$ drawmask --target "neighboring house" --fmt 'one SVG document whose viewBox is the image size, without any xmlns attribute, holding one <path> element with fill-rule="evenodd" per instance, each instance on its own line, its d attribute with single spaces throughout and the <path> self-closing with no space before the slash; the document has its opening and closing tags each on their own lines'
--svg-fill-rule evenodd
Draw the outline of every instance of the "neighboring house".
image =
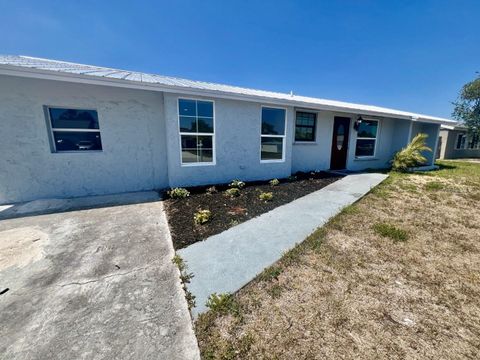
<svg viewBox="0 0 480 360">
<path fill-rule="evenodd" d="M 480 139 L 478 135 L 469 135 L 466 127 L 461 125 L 456 126 L 454 125 L 442 125 L 441 127 L 438 147 L 437 158 L 444 159 L 471 158 L 480 158 Z"/>
<path fill-rule="evenodd" d="M 428 145 L 435 150 L 441 124 L 455 124 L 450 120 L 384 108 L 237 87 L 23 56 L 0 56 L 0 128 L 2 136 L 0 144 L 0 204 L 50 197 L 68 197 L 227 182 L 233 179 L 255 180 L 287 177 L 297 171 L 336 169 L 360 170 L 370 168 L 387 168 L 394 153 L 403 147 L 419 132 L 429 134 Z M 433 165 L 434 155 L 427 153 L 428 165 Z"/>
</svg>

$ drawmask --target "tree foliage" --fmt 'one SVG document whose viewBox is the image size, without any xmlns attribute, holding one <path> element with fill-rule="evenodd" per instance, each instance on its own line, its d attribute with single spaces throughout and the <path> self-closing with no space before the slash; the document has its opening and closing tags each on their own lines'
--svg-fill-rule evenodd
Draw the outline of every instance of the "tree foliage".
<svg viewBox="0 0 480 360">
<path fill-rule="evenodd" d="M 406 171 L 410 168 L 423 165 L 428 161 L 422 153 L 426 151 L 433 151 L 426 144 L 426 140 L 428 137 L 428 135 L 423 133 L 418 133 L 406 147 L 396 153 L 392 161 L 392 169 L 398 171 Z"/>
<path fill-rule="evenodd" d="M 457 120 L 463 123 L 468 129 L 471 134 L 480 134 L 480 77 L 464 85 L 461 90 L 459 97 L 456 102 L 453 103 L 455 106 L 452 116 Z"/>
</svg>

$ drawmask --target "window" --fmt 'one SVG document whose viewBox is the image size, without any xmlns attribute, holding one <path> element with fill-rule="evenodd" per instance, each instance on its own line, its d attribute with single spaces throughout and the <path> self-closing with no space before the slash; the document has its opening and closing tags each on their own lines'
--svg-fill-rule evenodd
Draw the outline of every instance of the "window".
<svg viewBox="0 0 480 360">
<path fill-rule="evenodd" d="M 480 138 L 478 134 L 468 135 L 464 133 L 459 133 L 456 140 L 455 147 L 456 150 L 475 149 L 480 149 Z"/>
<path fill-rule="evenodd" d="M 261 139 L 261 161 L 268 162 L 277 162 L 284 161 L 284 153 L 286 125 L 286 109 L 276 108 L 262 107 Z"/>
<path fill-rule="evenodd" d="M 455 149 L 459 150 L 460 149 L 465 149 L 466 147 L 466 134 L 459 134 L 458 133 L 457 138 Z"/>
<path fill-rule="evenodd" d="M 206 164 L 214 164 L 214 105 L 212 101 L 195 100 L 187 99 L 178 99 L 179 121 L 179 129 L 181 141 L 181 161 L 183 165 Z"/>
<path fill-rule="evenodd" d="M 469 149 L 479 149 L 480 147 L 479 135 L 477 134 L 472 134 L 474 135 L 470 136 L 468 146 Z"/>
<path fill-rule="evenodd" d="M 375 120 L 362 120 L 358 128 L 357 133 L 357 137 L 355 153 L 355 157 L 370 157 L 374 156 L 377 136 L 378 126 L 379 121 Z"/>
<path fill-rule="evenodd" d="M 314 142 L 315 140 L 316 113 L 303 112 L 297 111 L 296 116 L 295 141 L 300 142 Z"/>
<path fill-rule="evenodd" d="M 93 110 L 69 109 L 48 107 L 49 123 L 52 134 L 53 150 L 57 152 L 84 151 L 98 151 L 102 150 L 102 146 L 97 111 Z"/>
</svg>

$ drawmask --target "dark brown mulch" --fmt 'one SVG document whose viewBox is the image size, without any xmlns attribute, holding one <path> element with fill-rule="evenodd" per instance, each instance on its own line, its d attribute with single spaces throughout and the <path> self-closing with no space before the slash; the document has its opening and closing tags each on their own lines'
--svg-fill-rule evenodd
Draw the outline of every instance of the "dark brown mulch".
<svg viewBox="0 0 480 360">
<path fill-rule="evenodd" d="M 169 198 L 164 202 L 175 248 L 179 249 L 224 231 L 231 227 L 241 223 L 324 187 L 341 178 L 324 172 L 316 172 L 314 173 L 299 173 L 295 174 L 296 179 L 281 179 L 279 185 L 273 187 L 267 182 L 255 182 L 249 183 L 242 189 L 240 197 L 232 198 L 225 195 L 224 191 L 229 188 L 227 184 L 215 186 L 218 192 L 211 194 L 206 194 L 206 187 L 189 188 L 190 196 L 183 199 L 175 199 Z M 207 224 L 199 225 L 194 224 L 194 214 L 200 210 L 211 210 L 212 218 Z M 259 200 L 260 192 L 273 192 L 273 199 L 267 202 Z"/>
</svg>

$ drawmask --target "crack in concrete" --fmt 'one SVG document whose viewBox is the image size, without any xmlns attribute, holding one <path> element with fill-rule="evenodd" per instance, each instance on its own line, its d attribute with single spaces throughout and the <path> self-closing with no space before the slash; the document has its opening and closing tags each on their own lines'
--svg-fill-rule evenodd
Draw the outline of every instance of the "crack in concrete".
<svg viewBox="0 0 480 360">
<path fill-rule="evenodd" d="M 133 269 L 129 271 L 121 273 L 117 273 L 104 276 L 97 279 L 94 279 L 82 282 L 74 282 L 63 284 L 57 285 L 57 287 L 64 287 L 74 285 L 83 285 L 91 283 L 99 282 L 113 277 L 129 275 L 129 274 L 143 270 L 146 270 L 152 267 L 156 261 L 154 261 L 150 263 L 143 267 Z"/>
<path fill-rule="evenodd" d="M 158 266 L 161 270 L 163 267 L 163 263 L 157 264 L 158 260 L 154 260 L 143 267 L 133 269 L 129 271 L 121 273 L 110 274 L 100 278 L 84 281 L 80 281 L 48 286 L 47 288 L 59 288 L 68 286 L 73 285 L 77 285 L 79 286 L 91 283 L 102 281 L 113 277 L 120 276 L 124 276 L 142 270 L 146 270 L 154 266 Z M 40 292 L 44 292 L 46 288 L 40 287 L 41 288 L 36 288 L 26 292 L 16 291 L 9 291 L 8 294 L 16 296 L 32 295 Z"/>
<path fill-rule="evenodd" d="M 127 275 L 138 271 L 147 269 L 147 267 L 142 267 L 144 268 L 138 268 L 127 272 L 114 274 L 107 275 L 103 277 L 96 279 L 91 280 L 82 282 L 73 282 L 64 284 L 56 285 L 59 287 L 64 287 L 74 285 L 85 285 L 90 283 L 94 283 L 102 281 L 106 279 L 114 277 Z"/>
</svg>

